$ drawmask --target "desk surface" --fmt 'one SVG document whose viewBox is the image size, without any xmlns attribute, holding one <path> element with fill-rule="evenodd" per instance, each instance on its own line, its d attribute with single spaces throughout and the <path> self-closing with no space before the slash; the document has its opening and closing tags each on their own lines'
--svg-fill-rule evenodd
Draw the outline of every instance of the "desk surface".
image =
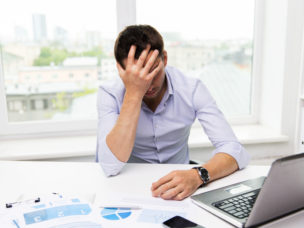
<svg viewBox="0 0 304 228">
<path fill-rule="evenodd" d="M 7 202 L 14 201 L 22 195 L 32 195 L 44 193 L 58 192 L 79 195 L 97 205 L 112 198 L 116 195 L 123 195 L 127 197 L 137 196 L 148 199 L 152 199 L 150 188 L 152 183 L 171 171 L 179 169 L 189 169 L 192 165 L 166 164 L 127 164 L 121 173 L 114 177 L 107 178 L 103 173 L 98 163 L 77 163 L 55 162 L 28 162 L 6 161 L 0 161 L 0 181 L 1 185 L 0 192 L 0 204 L 2 205 Z M 172 204 L 184 206 L 186 204 L 190 205 L 187 209 L 188 218 L 198 223 L 207 227 L 232 227 L 232 226 L 193 204 L 189 198 L 179 202 L 175 201 L 166 201 L 158 199 L 163 205 L 168 205 Z M 266 176 L 270 167 L 262 166 L 248 166 L 248 167 L 229 176 L 216 181 L 209 184 L 205 187 L 198 190 L 195 194 L 210 190 L 259 176 Z M 304 222 L 304 212 L 302 211 L 266 225 L 263 227 L 300 227 Z M 153 226 L 157 228 L 162 226 Z"/>
</svg>

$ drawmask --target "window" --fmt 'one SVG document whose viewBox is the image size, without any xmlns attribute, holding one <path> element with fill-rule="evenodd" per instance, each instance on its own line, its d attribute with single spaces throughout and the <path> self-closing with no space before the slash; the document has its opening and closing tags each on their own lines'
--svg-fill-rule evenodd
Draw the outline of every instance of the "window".
<svg viewBox="0 0 304 228">
<path fill-rule="evenodd" d="M 79 115 L 77 107 L 81 104 L 96 103 L 96 92 L 101 79 L 90 77 L 100 71 L 100 63 L 102 58 L 113 58 L 113 47 L 116 36 L 116 1 L 96 0 L 71 2 L 67 0 L 49 0 L 45 1 L 31 0 L 23 2 L 13 0 L 0 7 L 0 60 L 3 70 L 2 80 L 5 88 L 7 120 L 0 120 L 10 123 L 42 120 L 47 121 L 57 121 L 71 119 L 80 120 L 97 119 L 96 105 L 86 106 L 89 111 Z M 29 105 L 27 111 L 20 105 L 11 105 L 16 103 L 24 102 Z M 55 107 L 50 109 L 44 107 Z"/>
<path fill-rule="evenodd" d="M 0 63 L 2 70 L 0 74 L 0 121 L 1 127 L 0 134 L 12 134 L 20 132 L 27 133 L 90 130 L 96 129 L 96 94 L 99 82 L 118 76 L 113 55 L 113 47 L 117 32 L 129 24 L 150 24 L 158 29 L 164 37 L 165 45 L 169 55 L 169 65 L 175 66 L 191 77 L 199 77 L 208 87 L 227 117 L 252 116 L 252 83 L 251 72 L 253 51 L 252 47 L 253 41 L 254 0 L 216 0 L 212 1 L 202 0 L 154 1 L 142 0 L 119 0 L 115 1 L 95 0 L 71 2 L 67 0 L 49 0 L 45 1 L 33 0 L 23 1 L 11 0 L 0 8 Z M 78 112 L 85 109 L 87 112 Z"/>
<path fill-rule="evenodd" d="M 146 0 L 137 0 L 137 24 L 150 24 L 159 30 L 164 37 L 165 47 L 168 53 L 168 64 L 177 67 L 188 76 L 200 78 L 208 88 L 217 102 L 220 108 L 227 117 L 251 116 L 252 112 L 251 73 L 252 68 L 253 50 L 254 10 L 254 0 L 215 0 L 211 1 L 205 0 L 169 0 L 165 1 L 159 0 L 152 1 Z"/>
</svg>

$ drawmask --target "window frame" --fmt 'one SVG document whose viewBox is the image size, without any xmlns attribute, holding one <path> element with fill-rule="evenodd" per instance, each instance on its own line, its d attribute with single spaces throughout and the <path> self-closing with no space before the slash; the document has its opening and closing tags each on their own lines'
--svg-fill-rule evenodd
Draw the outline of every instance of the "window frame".
<svg viewBox="0 0 304 228">
<path fill-rule="evenodd" d="M 0 138 L 24 138 L 39 137 L 66 136 L 96 134 L 97 126 L 97 120 L 90 120 L 50 121 L 46 120 L 42 121 L 32 121 L 9 123 L 8 120 L 8 114 L 6 98 L 4 86 L 4 81 L 3 62 L 0 60 L 0 131 Z M 262 43 L 263 21 L 265 3 L 260 0 L 255 0 L 254 19 L 253 53 L 251 83 L 251 115 L 241 116 L 227 119 L 231 125 L 253 124 L 258 123 L 259 100 L 259 86 L 261 78 L 259 77 L 261 70 Z M 117 31 L 121 31 L 126 25 L 132 24 L 136 24 L 136 0 L 116 0 Z M 198 123 L 194 123 L 193 127 L 200 127 Z M 2 49 L 0 56 L 2 61 Z"/>
</svg>

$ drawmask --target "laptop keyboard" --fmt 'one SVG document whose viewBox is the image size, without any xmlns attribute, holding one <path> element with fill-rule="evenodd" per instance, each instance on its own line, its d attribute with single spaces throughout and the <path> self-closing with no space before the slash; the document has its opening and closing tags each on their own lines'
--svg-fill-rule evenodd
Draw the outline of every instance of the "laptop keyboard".
<svg viewBox="0 0 304 228">
<path fill-rule="evenodd" d="M 260 190 L 260 189 L 254 191 L 240 195 L 230 198 L 220 201 L 213 203 L 212 205 L 239 219 L 247 218 L 249 215 L 251 211 L 257 197 Z"/>
</svg>

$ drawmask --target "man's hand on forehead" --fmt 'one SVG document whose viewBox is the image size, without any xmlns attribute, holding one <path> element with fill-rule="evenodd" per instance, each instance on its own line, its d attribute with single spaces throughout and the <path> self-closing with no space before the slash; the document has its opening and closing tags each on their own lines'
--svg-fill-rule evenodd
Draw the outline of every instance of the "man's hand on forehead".
<svg viewBox="0 0 304 228">
<path fill-rule="evenodd" d="M 145 67 L 153 55 L 154 52 L 159 50 L 155 49 L 156 50 L 151 50 L 151 47 L 149 43 L 144 50 L 143 50 L 137 60 L 134 56 L 134 62 L 137 64 L 138 61 L 142 61 L 140 63 L 141 66 Z M 152 65 L 153 67 L 154 65 L 154 63 L 157 62 L 159 54 L 159 51 L 158 54 L 155 59 Z M 132 46 L 135 46 L 133 45 L 131 46 L 129 51 L 131 51 Z M 135 47 L 136 49 L 136 46 Z M 136 50 L 135 51 L 136 53 Z M 144 53 L 145 52 L 147 53 Z"/>
<path fill-rule="evenodd" d="M 144 62 L 144 66 L 143 64 L 144 67 L 146 65 L 148 61 L 151 57 L 153 54 L 153 52 L 157 49 L 153 50 L 149 50 L 148 54 Z M 157 57 L 158 58 L 156 58 L 154 63 L 155 63 L 153 66 L 158 62 L 159 62 L 159 57 L 158 59 L 159 54 Z"/>
<path fill-rule="evenodd" d="M 150 45 L 147 46 L 141 53 L 138 59 L 135 59 L 136 47 L 135 45 L 131 45 L 128 56 L 123 62 L 125 66 L 125 70 L 117 61 L 117 66 L 119 74 L 122 79 L 127 90 L 135 90 L 139 91 L 140 95 L 144 96 L 150 85 L 153 79 L 161 69 L 161 65 L 158 57 L 160 52 L 157 50 L 150 51 Z"/>
</svg>

